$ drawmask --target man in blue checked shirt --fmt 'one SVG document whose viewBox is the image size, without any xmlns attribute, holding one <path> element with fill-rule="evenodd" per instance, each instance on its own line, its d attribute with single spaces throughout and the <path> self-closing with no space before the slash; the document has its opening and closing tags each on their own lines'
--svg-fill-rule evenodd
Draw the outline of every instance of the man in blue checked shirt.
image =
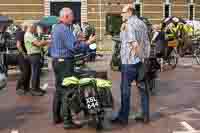
<svg viewBox="0 0 200 133">
<path fill-rule="evenodd" d="M 116 117 L 115 115 L 112 121 L 113 123 L 122 124 L 125 126 L 129 123 L 128 122 L 130 107 L 131 85 L 132 81 L 137 81 L 137 88 L 139 89 L 141 97 L 141 102 L 142 114 L 141 116 L 136 118 L 136 120 L 141 120 L 145 122 L 149 122 L 149 95 L 148 90 L 145 83 L 145 60 L 149 58 L 150 52 L 150 42 L 148 36 L 147 28 L 143 21 L 140 20 L 136 15 L 135 9 L 130 5 L 126 5 L 123 9 L 121 14 L 124 21 L 124 22 L 121 28 L 120 38 L 121 40 L 121 50 L 120 52 L 122 65 L 121 66 L 121 87 L 120 85 L 121 91 L 121 107 Z"/>
<path fill-rule="evenodd" d="M 63 120 L 62 119 L 60 115 L 60 111 L 62 103 L 62 97 L 66 90 L 62 89 L 61 85 L 64 78 L 65 77 L 67 77 L 72 76 L 74 69 L 73 59 L 75 54 L 89 45 L 96 40 L 96 36 L 91 36 L 89 40 L 83 44 L 84 43 L 80 43 L 83 42 L 81 38 L 76 39 L 76 38 L 71 30 L 71 26 L 74 19 L 73 11 L 69 8 L 62 8 L 60 12 L 60 22 L 54 26 L 52 33 L 52 44 L 50 50 L 50 54 L 53 59 L 53 67 L 55 74 L 55 78 L 56 82 L 55 83 L 56 91 L 54 95 L 53 106 L 53 121 L 55 124 L 59 123 Z M 74 123 L 72 119 L 71 113 L 69 108 L 65 108 L 63 115 L 64 115 L 64 128 L 66 129 L 73 128 L 77 128 L 81 126 L 79 125 Z"/>
</svg>

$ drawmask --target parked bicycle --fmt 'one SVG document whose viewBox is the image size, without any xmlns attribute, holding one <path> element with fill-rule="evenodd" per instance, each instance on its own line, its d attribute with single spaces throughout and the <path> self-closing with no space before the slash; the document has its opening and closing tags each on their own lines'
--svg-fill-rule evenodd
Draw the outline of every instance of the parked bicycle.
<svg viewBox="0 0 200 133">
<path fill-rule="evenodd" d="M 193 59 L 195 59 L 197 64 L 200 65 L 200 37 L 196 37 L 198 38 L 193 39 L 192 50 L 192 55 Z"/>
</svg>

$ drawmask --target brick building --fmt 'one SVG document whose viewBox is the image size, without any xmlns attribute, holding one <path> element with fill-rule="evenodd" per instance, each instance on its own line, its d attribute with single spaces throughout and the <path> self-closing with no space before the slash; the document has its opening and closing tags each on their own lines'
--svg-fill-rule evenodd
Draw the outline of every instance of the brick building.
<svg viewBox="0 0 200 133">
<path fill-rule="evenodd" d="M 74 11 L 78 21 L 87 21 L 95 25 L 100 36 L 102 38 L 106 30 L 106 23 L 108 16 L 116 15 L 119 16 L 121 9 L 124 4 L 130 3 L 134 3 L 139 15 L 147 17 L 153 23 L 159 23 L 161 19 L 167 16 L 178 16 L 186 18 L 195 19 L 200 20 L 200 0 L 0 0 L 0 14 L 9 16 L 17 22 L 21 22 L 28 19 L 39 20 L 42 16 L 47 15 L 58 15 L 58 10 L 64 6 L 72 7 Z"/>
</svg>

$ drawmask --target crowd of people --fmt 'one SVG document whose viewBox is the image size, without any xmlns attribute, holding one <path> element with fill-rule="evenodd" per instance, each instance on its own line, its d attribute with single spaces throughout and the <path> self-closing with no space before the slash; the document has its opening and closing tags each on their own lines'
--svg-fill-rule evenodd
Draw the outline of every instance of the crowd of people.
<svg viewBox="0 0 200 133">
<path fill-rule="evenodd" d="M 63 8 L 60 12 L 59 22 L 53 26 L 51 36 L 46 37 L 42 35 L 41 28 L 32 21 L 27 22 L 22 24 L 20 30 L 16 32 L 17 47 L 19 54 L 18 60 L 21 73 L 18 80 L 16 89 L 18 95 L 30 94 L 34 96 L 43 96 L 47 92 L 40 88 L 40 80 L 42 61 L 42 56 L 45 50 L 48 50 L 53 62 L 52 63 L 55 76 L 55 91 L 53 103 L 53 122 L 56 124 L 64 121 L 64 128 L 66 129 L 82 127 L 80 124 L 73 121 L 72 115 L 69 107 L 65 107 L 65 111 L 63 114 L 63 118 L 61 118 L 60 111 L 62 104 L 63 93 L 66 93 L 66 90 L 62 88 L 62 82 L 65 77 L 69 77 L 73 75 L 74 68 L 74 64 L 73 60 L 76 53 L 86 50 L 92 44 L 96 41 L 96 36 L 93 30 L 90 36 L 83 34 L 77 27 L 77 31 L 71 29 L 74 19 L 73 11 L 69 8 Z M 121 107 L 118 113 L 114 113 L 113 116 L 112 122 L 121 124 L 125 126 L 128 124 L 129 113 L 130 109 L 131 83 L 136 80 L 137 87 L 140 91 L 141 97 L 141 101 L 142 115 L 135 119 L 141 120 L 145 122 L 149 122 L 149 94 L 145 82 L 145 61 L 150 55 L 150 43 L 147 26 L 136 15 L 135 9 L 130 5 L 126 5 L 123 9 L 121 14 L 123 19 L 123 23 L 121 27 L 120 39 L 122 44 L 120 53 L 121 57 Z M 31 82 L 31 88 L 30 85 L 30 80 Z"/>
</svg>

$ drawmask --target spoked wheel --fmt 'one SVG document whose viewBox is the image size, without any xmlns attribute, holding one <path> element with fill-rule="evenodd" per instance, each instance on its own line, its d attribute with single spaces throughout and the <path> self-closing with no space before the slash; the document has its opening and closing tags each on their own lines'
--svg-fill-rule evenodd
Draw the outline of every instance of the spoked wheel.
<svg viewBox="0 0 200 133">
<path fill-rule="evenodd" d="M 101 116 L 97 116 L 96 119 L 96 129 L 99 130 L 103 130 L 103 117 Z"/>
<path fill-rule="evenodd" d="M 168 58 L 168 63 L 173 69 L 177 67 L 176 66 L 178 62 L 178 55 L 176 50 L 174 49 L 173 49 L 170 54 Z"/>
<path fill-rule="evenodd" d="M 198 65 L 200 65 L 200 49 L 196 49 L 194 52 L 194 56 L 196 60 Z"/>
</svg>

